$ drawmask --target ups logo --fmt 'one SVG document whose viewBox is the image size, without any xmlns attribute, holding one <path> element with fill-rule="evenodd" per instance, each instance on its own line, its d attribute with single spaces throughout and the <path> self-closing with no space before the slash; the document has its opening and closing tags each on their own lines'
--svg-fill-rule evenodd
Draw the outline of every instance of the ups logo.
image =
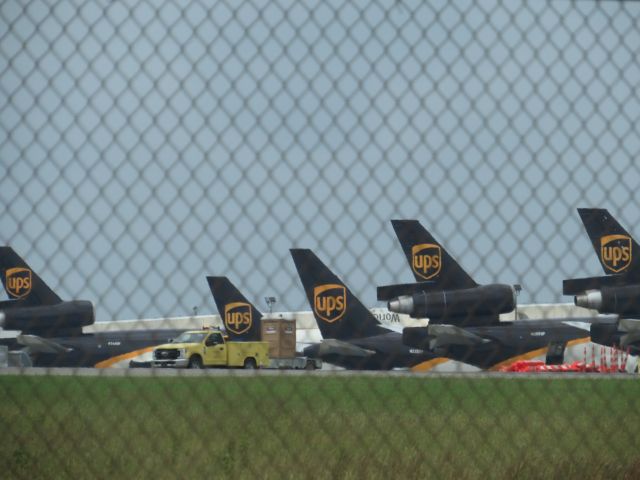
<svg viewBox="0 0 640 480">
<path fill-rule="evenodd" d="M 252 312 L 251 307 L 248 303 L 242 302 L 236 302 L 225 305 L 224 319 L 224 323 L 227 330 L 238 335 L 242 334 L 250 329 L 252 325 Z"/>
<path fill-rule="evenodd" d="M 30 269 L 19 267 L 7 269 L 5 275 L 6 292 L 12 297 L 17 299 L 25 297 L 31 292 L 32 284 L 32 273 Z"/>
<path fill-rule="evenodd" d="M 333 284 L 326 284 L 314 287 L 314 311 L 319 318 L 326 322 L 331 323 L 335 322 L 342 318 L 345 313 L 347 304 L 346 297 L 346 289 L 343 285 Z"/>
<path fill-rule="evenodd" d="M 626 235 L 619 235 L 610 235 L 601 237 L 601 260 L 607 269 L 615 273 L 623 271 L 630 265 L 632 258 L 632 242 L 630 237 Z"/>
<path fill-rule="evenodd" d="M 412 246 L 412 269 L 417 275 L 426 280 L 430 279 L 438 275 L 441 269 L 442 262 L 441 257 L 441 249 L 439 245 L 426 243 L 424 244 L 420 244 Z"/>
</svg>

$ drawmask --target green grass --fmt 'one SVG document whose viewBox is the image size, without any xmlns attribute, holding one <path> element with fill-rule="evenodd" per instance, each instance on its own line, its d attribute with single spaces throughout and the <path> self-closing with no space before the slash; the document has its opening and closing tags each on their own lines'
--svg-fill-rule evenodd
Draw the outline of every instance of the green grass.
<svg viewBox="0 0 640 480">
<path fill-rule="evenodd" d="M 640 383 L 635 381 L 592 380 L 458 379 L 345 377 L 309 377 L 193 378 L 0 377 L 0 462 L 3 478 L 276 478 L 515 478 L 637 478 L 640 473 Z"/>
</svg>

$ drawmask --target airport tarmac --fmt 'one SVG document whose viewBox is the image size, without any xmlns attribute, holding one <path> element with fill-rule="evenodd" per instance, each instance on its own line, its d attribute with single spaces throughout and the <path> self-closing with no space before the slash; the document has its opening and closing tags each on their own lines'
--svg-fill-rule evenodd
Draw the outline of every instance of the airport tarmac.
<svg viewBox="0 0 640 480">
<path fill-rule="evenodd" d="M 0 369 L 0 376 L 68 376 L 91 377 L 247 377 L 274 377 L 283 376 L 292 377 L 306 376 L 325 377 L 358 377 L 429 378 L 491 379 L 567 379 L 640 380 L 637 374 L 622 373 L 614 374 L 590 373 L 529 373 L 495 372 L 484 371 L 480 372 L 415 372 L 398 370 L 394 371 L 366 371 L 344 370 L 337 371 L 325 370 L 310 371 L 302 370 L 276 370 L 210 369 L 198 370 L 143 368 L 127 369 L 69 368 L 46 368 L 32 367 L 26 368 L 9 367 Z"/>
</svg>

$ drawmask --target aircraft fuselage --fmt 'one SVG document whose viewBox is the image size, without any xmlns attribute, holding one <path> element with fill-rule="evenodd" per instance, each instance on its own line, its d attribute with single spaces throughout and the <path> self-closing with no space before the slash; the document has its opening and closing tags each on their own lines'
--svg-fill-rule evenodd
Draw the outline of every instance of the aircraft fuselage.
<svg viewBox="0 0 640 480">
<path fill-rule="evenodd" d="M 45 367 L 107 367 L 120 360 L 125 360 L 130 357 L 132 358 L 160 344 L 167 343 L 185 330 L 161 329 L 163 330 L 119 331 L 105 332 L 66 337 L 50 337 L 46 339 L 68 348 L 71 351 L 58 353 L 51 353 L 29 352 L 34 366 Z M 0 343 L 6 345 L 13 350 L 17 350 L 21 348 L 15 339 L 4 338 Z"/>
<path fill-rule="evenodd" d="M 520 320 L 509 322 L 503 322 L 499 326 L 467 327 L 463 330 L 489 341 L 473 345 L 465 345 L 451 344 L 443 347 L 439 347 L 432 353 L 484 369 L 489 369 L 501 363 L 513 360 L 522 355 L 534 353 L 540 349 L 540 356 L 545 354 L 545 349 L 554 344 L 565 344 L 571 341 L 589 338 L 589 331 L 566 323 L 566 320 L 577 323 L 590 324 L 594 322 L 593 318 L 574 318 L 568 319 Z M 435 337 L 424 336 L 423 341 L 418 344 L 410 345 L 416 348 L 422 347 L 428 350 L 429 341 Z"/>
</svg>

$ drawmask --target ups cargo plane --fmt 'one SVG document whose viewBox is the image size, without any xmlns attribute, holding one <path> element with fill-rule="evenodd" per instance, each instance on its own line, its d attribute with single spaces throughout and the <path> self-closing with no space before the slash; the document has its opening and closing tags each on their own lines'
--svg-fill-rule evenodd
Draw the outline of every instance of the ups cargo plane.
<svg viewBox="0 0 640 480">
<path fill-rule="evenodd" d="M 604 272 L 606 276 L 564 280 L 563 285 L 563 294 L 574 296 L 574 301 L 577 306 L 593 309 L 602 314 L 615 314 L 619 316 L 611 320 L 606 317 L 590 326 L 591 339 L 596 343 L 608 346 L 616 346 L 629 351 L 633 355 L 640 355 L 640 248 L 637 243 L 606 209 L 583 208 L 577 209 Z"/>
<path fill-rule="evenodd" d="M 502 284 L 478 285 L 468 274 L 417 220 L 392 220 L 392 224 L 413 274 L 418 283 L 378 287 L 378 300 L 387 300 L 389 310 L 417 317 L 429 317 L 428 327 L 411 327 L 403 329 L 403 341 L 408 346 L 486 369 L 509 363 L 519 358 L 526 358 L 546 353 L 546 360 L 548 364 L 562 363 L 567 342 L 586 343 L 589 337 L 585 332 L 594 318 L 551 319 L 500 321 L 499 314 L 513 310 L 516 305 L 514 287 Z"/>
<path fill-rule="evenodd" d="M 29 266 L 11 247 L 3 246 L 0 250 L 0 275 L 9 300 L 0 302 L 0 328 L 17 332 L 14 336 L 0 338 L 0 343 L 13 351 L 19 350 L 27 353 L 33 365 L 48 367 L 56 366 L 77 367 L 107 367 L 119 361 L 134 357 L 152 349 L 154 345 L 165 343 L 179 334 L 182 330 L 115 331 L 100 333 L 83 333 L 83 327 L 94 325 L 94 308 L 90 301 L 63 301 Z"/>
<path fill-rule="evenodd" d="M 383 326 L 334 273 L 330 271 L 312 251 L 307 249 L 292 249 L 291 254 L 322 337 L 322 341 L 304 348 L 303 353 L 307 356 L 321 359 L 325 362 L 347 368 L 373 370 L 412 367 L 426 361 L 435 359 L 438 355 L 404 345 L 401 332 L 394 329 L 389 325 Z"/>
</svg>

